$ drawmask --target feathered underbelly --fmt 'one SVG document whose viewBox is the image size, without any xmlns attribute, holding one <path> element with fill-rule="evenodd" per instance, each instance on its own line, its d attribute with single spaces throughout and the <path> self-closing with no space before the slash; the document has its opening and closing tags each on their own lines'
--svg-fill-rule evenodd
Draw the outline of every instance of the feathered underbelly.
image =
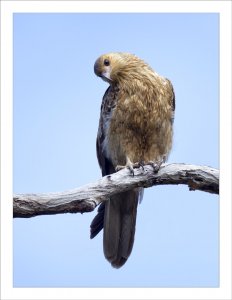
<svg viewBox="0 0 232 300">
<path fill-rule="evenodd" d="M 115 108 L 108 126 L 105 144 L 106 154 L 110 158 L 114 165 L 126 165 L 126 159 L 129 158 L 133 163 L 141 161 L 145 162 L 152 161 L 157 161 L 168 155 L 171 149 L 172 141 L 172 124 L 169 115 L 165 115 L 164 112 L 161 112 L 154 108 L 152 109 L 139 109 L 135 106 L 124 106 Z"/>
</svg>

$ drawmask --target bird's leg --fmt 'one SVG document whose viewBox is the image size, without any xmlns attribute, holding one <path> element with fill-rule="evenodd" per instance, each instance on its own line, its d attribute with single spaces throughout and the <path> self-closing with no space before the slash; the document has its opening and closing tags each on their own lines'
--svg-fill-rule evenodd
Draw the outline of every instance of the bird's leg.
<svg viewBox="0 0 232 300">
<path fill-rule="evenodd" d="M 117 170 L 115 171 L 118 171 L 126 167 L 129 169 L 133 176 L 134 176 L 134 168 L 138 168 L 140 167 L 140 163 L 132 163 L 130 159 L 127 156 L 126 161 L 126 165 L 122 166 L 124 165 L 117 165 L 115 169 Z"/>
<path fill-rule="evenodd" d="M 141 167 L 144 171 L 144 167 L 145 163 L 143 160 L 140 160 L 140 161 L 133 164 L 133 167 L 136 168 L 140 168 Z"/>
<path fill-rule="evenodd" d="M 149 161 L 147 164 L 152 166 L 155 174 L 156 173 L 159 171 L 159 170 L 162 164 L 165 160 L 165 158 L 163 158 L 159 160 L 154 162 L 153 161 Z"/>
</svg>

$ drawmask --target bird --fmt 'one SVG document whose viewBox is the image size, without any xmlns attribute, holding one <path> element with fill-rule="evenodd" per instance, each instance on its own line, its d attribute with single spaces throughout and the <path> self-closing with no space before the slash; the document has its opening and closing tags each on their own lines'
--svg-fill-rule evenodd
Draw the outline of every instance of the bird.
<svg viewBox="0 0 232 300">
<path fill-rule="evenodd" d="M 133 54 L 124 52 L 114 52 L 100 55 L 94 65 L 94 73 L 109 84 L 102 100 L 96 143 L 97 157 L 103 176 L 114 173 L 125 167 L 129 169 L 132 176 L 134 176 L 134 168 L 142 167 L 146 164 L 152 165 L 157 173 L 162 163 L 166 161 L 172 147 L 175 104 L 175 93 L 171 81 L 160 75 L 155 71 L 143 60 Z M 109 200 L 100 203 L 97 214 L 90 225 L 90 239 L 94 238 L 103 228 L 103 248 L 105 257 L 113 267 L 118 269 L 125 264 L 132 251 L 134 241 L 138 203 L 143 199 L 143 188 L 139 187 L 131 190 L 113 195 Z"/>
</svg>

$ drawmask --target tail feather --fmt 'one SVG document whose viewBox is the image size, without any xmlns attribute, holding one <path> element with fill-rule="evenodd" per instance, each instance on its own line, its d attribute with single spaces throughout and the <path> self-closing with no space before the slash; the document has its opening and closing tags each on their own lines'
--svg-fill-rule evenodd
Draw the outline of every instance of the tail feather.
<svg viewBox="0 0 232 300">
<path fill-rule="evenodd" d="M 136 222 L 137 208 L 140 193 L 141 192 L 137 189 L 118 194 L 114 196 L 108 201 L 105 204 L 104 227 L 104 236 L 103 238 L 104 252 L 106 259 L 110 262 L 112 266 L 116 268 L 120 268 L 127 260 L 132 251 L 134 240 Z"/>
<path fill-rule="evenodd" d="M 120 221 L 120 214 L 118 209 L 119 201 L 122 199 L 118 199 L 118 195 L 113 197 L 105 203 L 104 227 L 103 238 L 103 244 L 104 254 L 107 260 L 111 262 L 115 260 L 117 257 L 117 250 L 119 246 L 119 239 L 121 227 Z"/>
</svg>

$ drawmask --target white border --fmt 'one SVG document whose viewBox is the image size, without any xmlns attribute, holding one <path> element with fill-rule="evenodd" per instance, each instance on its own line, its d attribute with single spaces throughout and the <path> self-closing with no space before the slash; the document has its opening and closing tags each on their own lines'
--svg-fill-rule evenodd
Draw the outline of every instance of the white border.
<svg viewBox="0 0 232 300">
<path fill-rule="evenodd" d="M 2 140 L 1 147 L 1 169 L 2 173 L 1 180 L 1 218 L 2 222 L 1 231 L 2 240 L 1 249 L 1 275 L 2 299 L 6 300 L 23 299 L 116 299 L 222 299 L 231 299 L 231 172 L 231 55 L 231 1 L 226 1 L 2 1 L 1 6 L 1 99 L 1 136 Z M 220 288 L 214 288 L 114 288 L 27 288 L 13 288 L 12 259 L 12 136 L 12 113 L 13 109 L 12 100 L 12 63 L 12 24 L 14 12 L 96 12 L 196 12 L 220 12 L 220 146 L 220 221 Z"/>
</svg>

